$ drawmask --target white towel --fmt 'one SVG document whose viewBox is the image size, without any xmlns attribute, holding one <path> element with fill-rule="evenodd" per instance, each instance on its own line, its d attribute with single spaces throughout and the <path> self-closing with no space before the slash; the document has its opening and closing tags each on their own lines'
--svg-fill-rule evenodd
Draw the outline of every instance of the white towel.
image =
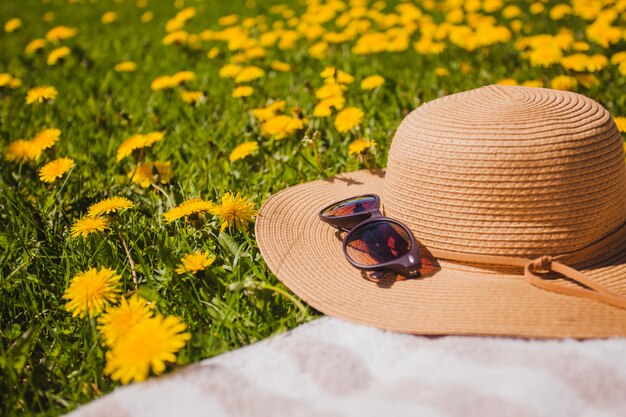
<svg viewBox="0 0 626 417">
<path fill-rule="evenodd" d="M 505 338 L 448 336 L 442 337 L 424 337 L 393 333 L 325 317 L 273 338 L 186 367 L 177 372 L 119 389 L 74 411 L 70 417 L 109 417 L 248 416 L 260 417 L 283 416 L 422 416 L 426 417 L 463 416 L 525 417 L 626 416 L 626 339 L 590 340 L 528 340 Z"/>
</svg>

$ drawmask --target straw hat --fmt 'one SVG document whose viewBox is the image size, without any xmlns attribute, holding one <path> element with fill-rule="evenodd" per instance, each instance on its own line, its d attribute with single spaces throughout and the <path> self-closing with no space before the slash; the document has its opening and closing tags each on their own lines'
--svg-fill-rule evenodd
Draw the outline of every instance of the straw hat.
<svg viewBox="0 0 626 417">
<path fill-rule="evenodd" d="M 314 308 L 329 315 L 392 330 L 422 334 L 503 335 L 533 337 L 605 337 L 626 334 L 626 171 L 622 139 L 608 111 L 596 102 L 579 94 L 545 89 L 493 85 L 445 97 L 426 103 L 408 115 L 398 128 L 390 149 L 386 171 L 359 171 L 291 187 L 269 198 L 259 212 L 256 228 L 258 244 L 269 267 L 284 284 Z M 343 255 L 340 232 L 318 219 L 319 210 L 332 203 L 359 194 L 380 194 L 385 215 L 409 225 L 420 244 L 425 265 L 421 278 L 408 280 L 389 273 L 378 281 L 351 266 Z"/>
</svg>

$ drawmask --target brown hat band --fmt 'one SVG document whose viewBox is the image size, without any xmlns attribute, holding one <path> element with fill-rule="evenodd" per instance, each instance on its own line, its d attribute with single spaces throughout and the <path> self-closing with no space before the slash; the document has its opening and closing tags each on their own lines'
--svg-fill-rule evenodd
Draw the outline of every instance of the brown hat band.
<svg viewBox="0 0 626 417">
<path fill-rule="evenodd" d="M 435 249 L 428 250 L 435 258 L 461 262 L 518 267 L 524 268 L 524 277 L 531 284 L 539 288 L 559 294 L 591 299 L 626 310 L 626 298 L 618 295 L 581 272 L 563 263 L 579 260 L 603 247 L 610 247 L 620 239 L 626 230 L 626 223 L 604 238 L 576 252 L 555 256 L 546 255 L 533 259 L 514 257 L 469 254 Z M 579 287 L 566 286 L 546 279 L 549 272 L 557 273 L 580 285 Z"/>
</svg>

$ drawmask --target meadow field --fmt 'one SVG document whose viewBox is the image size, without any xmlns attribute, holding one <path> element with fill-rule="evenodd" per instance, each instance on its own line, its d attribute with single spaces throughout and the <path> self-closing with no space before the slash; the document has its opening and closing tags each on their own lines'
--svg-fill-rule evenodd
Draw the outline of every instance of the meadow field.
<svg viewBox="0 0 626 417">
<path fill-rule="evenodd" d="M 551 1 L 455 0 L 391 1 L 359 0 L 244 1 L 192 0 L 5 0 L 0 3 L 0 333 L 0 415 L 60 415 L 122 386 L 262 340 L 315 318 L 320 314 L 303 304 L 271 274 L 258 251 L 253 228 L 256 211 L 269 196 L 285 187 L 362 168 L 383 168 L 394 131 L 405 115 L 422 103 L 445 95 L 493 83 L 572 90 L 601 102 L 613 115 L 621 131 L 626 129 L 626 25 L 626 1 L 603 0 Z"/>
</svg>

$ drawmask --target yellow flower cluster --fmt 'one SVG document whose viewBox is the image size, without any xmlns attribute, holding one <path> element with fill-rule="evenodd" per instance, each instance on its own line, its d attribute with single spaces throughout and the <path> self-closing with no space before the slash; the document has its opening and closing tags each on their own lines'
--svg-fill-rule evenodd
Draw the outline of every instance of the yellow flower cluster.
<svg viewBox="0 0 626 417">
<path fill-rule="evenodd" d="M 170 89 L 191 81 L 195 80 L 195 74 L 191 71 L 180 71 L 170 76 L 166 75 L 157 77 L 152 81 L 151 86 L 152 90 L 155 91 Z"/>
<path fill-rule="evenodd" d="M 146 379 L 151 370 L 158 375 L 164 371 L 167 362 L 176 362 L 175 355 L 192 336 L 186 331 L 186 325 L 178 318 L 173 316 L 165 317 L 153 311 L 145 300 L 134 294 L 129 298 L 122 297 L 119 304 L 114 306 L 120 294 L 119 285 L 122 277 L 113 270 L 108 268 L 97 269 L 91 268 L 74 276 L 63 297 L 68 300 L 66 310 L 72 313 L 73 317 L 95 317 L 106 309 L 98 321 L 98 329 L 103 339 L 103 344 L 107 348 L 105 373 L 125 384 L 134 380 L 138 382 Z"/>
<path fill-rule="evenodd" d="M 264 107 L 256 108 L 252 110 L 252 114 L 261 124 L 260 130 L 263 135 L 276 139 L 282 139 L 287 137 L 297 131 L 302 129 L 306 126 L 307 120 L 301 117 L 297 109 L 292 109 L 292 115 L 284 114 L 278 114 L 286 109 L 286 100 L 278 100 L 271 103 Z M 235 159 L 231 159 L 231 161 L 243 158 L 258 148 L 258 144 L 256 149 L 250 148 L 250 152 L 244 155 L 241 158 L 237 155 L 248 148 L 242 147 L 234 154 Z M 248 147 L 254 147 L 254 145 L 245 145 Z M 231 153 L 231 158 L 234 156 Z"/>
<path fill-rule="evenodd" d="M 59 129 L 51 128 L 40 130 L 31 140 L 20 139 L 9 143 L 5 149 L 4 155 L 6 160 L 12 162 L 19 162 L 28 160 L 37 161 L 42 155 L 44 150 L 51 148 L 59 139 L 61 132 Z"/>
<path fill-rule="evenodd" d="M 0 73 L 0 88 L 6 87 L 9 88 L 14 89 L 20 86 L 21 84 L 21 80 L 15 77 L 8 73 Z"/>
<path fill-rule="evenodd" d="M 157 376 L 166 370 L 166 363 L 176 363 L 176 353 L 182 349 L 191 337 L 190 333 L 186 332 L 187 326 L 177 317 L 173 316 L 165 317 L 158 313 L 153 315 L 143 306 L 140 300 L 134 302 L 132 298 L 126 305 L 122 304 L 116 310 L 112 309 L 103 319 L 100 326 L 101 332 L 110 334 L 116 333 L 116 337 L 106 355 L 106 364 L 104 372 L 123 384 L 127 384 L 132 381 L 141 382 L 147 378 L 151 370 Z"/>
<path fill-rule="evenodd" d="M 90 206 L 86 216 L 78 220 L 72 225 L 71 232 L 71 237 L 85 237 L 92 233 L 101 232 L 109 228 L 110 223 L 110 219 L 102 216 L 112 213 L 116 213 L 134 207 L 134 204 L 128 198 L 116 196 L 104 199 Z"/>
<path fill-rule="evenodd" d="M 165 213 L 164 216 L 166 223 L 171 223 L 181 218 L 208 213 L 218 216 L 222 223 L 219 231 L 223 231 L 228 227 L 234 226 L 237 230 L 241 231 L 245 229 L 250 222 L 252 222 L 256 214 L 253 202 L 238 194 L 234 196 L 230 193 L 226 193 L 222 196 L 221 203 L 217 205 L 211 202 L 197 198 L 190 199 L 184 202 Z"/>
</svg>

